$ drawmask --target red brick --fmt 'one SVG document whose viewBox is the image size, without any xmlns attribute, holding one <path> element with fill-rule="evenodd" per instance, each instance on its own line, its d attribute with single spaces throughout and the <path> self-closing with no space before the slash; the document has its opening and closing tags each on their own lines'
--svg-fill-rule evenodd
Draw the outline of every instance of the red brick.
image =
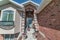
<svg viewBox="0 0 60 40">
<path fill-rule="evenodd" d="M 48 38 L 51 40 L 60 40 L 60 0 L 52 0 L 52 2 L 48 5 L 46 6 L 44 10 L 43 10 L 38 14 L 37 15 L 38 22 L 39 24 L 39 28 L 40 30 L 38 31 L 42 31 L 47 37 Z"/>
<path fill-rule="evenodd" d="M 0 36 L 0 40 L 3 40 L 3 36 L 1 34 Z"/>
</svg>

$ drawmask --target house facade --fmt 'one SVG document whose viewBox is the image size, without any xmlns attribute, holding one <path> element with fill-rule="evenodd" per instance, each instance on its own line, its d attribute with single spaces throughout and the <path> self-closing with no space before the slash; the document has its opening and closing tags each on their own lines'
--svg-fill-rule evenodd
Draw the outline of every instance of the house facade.
<svg viewBox="0 0 60 40">
<path fill-rule="evenodd" d="M 0 40 L 59 40 L 60 38 L 59 33 L 60 35 L 59 27 L 60 29 L 59 25 L 60 27 L 60 23 L 59 19 L 60 21 L 59 16 L 60 16 L 59 13 L 60 8 L 59 10 L 60 6 L 59 3 L 60 1 L 58 0 L 37 0 L 39 1 L 35 0 L 4 0 L 6 1 L 1 0 L 0 3 Z"/>
</svg>

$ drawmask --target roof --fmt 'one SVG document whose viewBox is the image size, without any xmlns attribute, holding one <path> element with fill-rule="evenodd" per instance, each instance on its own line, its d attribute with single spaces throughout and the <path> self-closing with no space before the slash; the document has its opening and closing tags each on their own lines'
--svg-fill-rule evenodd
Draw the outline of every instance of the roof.
<svg viewBox="0 0 60 40">
<path fill-rule="evenodd" d="M 24 4 L 28 2 L 31 2 L 38 6 L 39 6 L 42 1 L 43 0 L 11 0 L 13 1 L 20 4 Z"/>
<path fill-rule="evenodd" d="M 0 0 L 0 6 L 5 4 L 9 3 L 9 2 L 19 6 L 23 8 L 25 7 L 23 6 L 29 3 L 33 4 L 36 8 L 37 6 L 37 13 L 39 13 L 45 6 L 46 8 L 46 4 L 47 5 L 53 0 Z"/>
</svg>

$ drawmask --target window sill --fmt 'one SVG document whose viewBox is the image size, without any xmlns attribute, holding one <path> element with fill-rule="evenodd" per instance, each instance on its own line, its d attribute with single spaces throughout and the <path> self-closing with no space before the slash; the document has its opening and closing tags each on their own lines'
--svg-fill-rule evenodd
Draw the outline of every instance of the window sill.
<svg viewBox="0 0 60 40">
<path fill-rule="evenodd" d="M 14 26 L 14 21 L 0 21 L 0 26 Z"/>
</svg>

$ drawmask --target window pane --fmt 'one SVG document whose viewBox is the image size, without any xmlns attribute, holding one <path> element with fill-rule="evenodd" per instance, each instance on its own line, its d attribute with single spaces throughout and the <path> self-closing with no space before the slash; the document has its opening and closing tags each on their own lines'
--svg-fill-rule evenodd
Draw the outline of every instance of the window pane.
<svg viewBox="0 0 60 40">
<path fill-rule="evenodd" d="M 13 21 L 13 16 L 14 12 L 12 11 L 7 11 L 9 12 L 8 17 L 8 21 Z"/>
<path fill-rule="evenodd" d="M 2 21 L 7 21 L 7 14 L 8 16 L 7 12 L 3 12 Z"/>
<path fill-rule="evenodd" d="M 5 40 L 14 40 L 14 34 L 5 34 L 4 39 Z"/>
<path fill-rule="evenodd" d="M 13 21 L 13 14 L 9 14 L 8 19 L 8 21 Z"/>
<path fill-rule="evenodd" d="M 10 35 L 6 34 L 4 40 L 9 40 L 9 36 Z"/>
<path fill-rule="evenodd" d="M 2 21 L 4 22 L 1 22 L 2 26 L 13 26 L 14 22 L 13 24 L 13 17 L 14 11 L 10 10 L 5 10 L 4 12 L 3 10 Z"/>
<path fill-rule="evenodd" d="M 14 35 L 12 34 L 10 38 L 10 40 L 14 40 Z"/>
<path fill-rule="evenodd" d="M 5 10 L 7 11 L 3 11 L 2 21 L 13 21 L 13 16 L 14 12 L 10 10 Z"/>
</svg>

